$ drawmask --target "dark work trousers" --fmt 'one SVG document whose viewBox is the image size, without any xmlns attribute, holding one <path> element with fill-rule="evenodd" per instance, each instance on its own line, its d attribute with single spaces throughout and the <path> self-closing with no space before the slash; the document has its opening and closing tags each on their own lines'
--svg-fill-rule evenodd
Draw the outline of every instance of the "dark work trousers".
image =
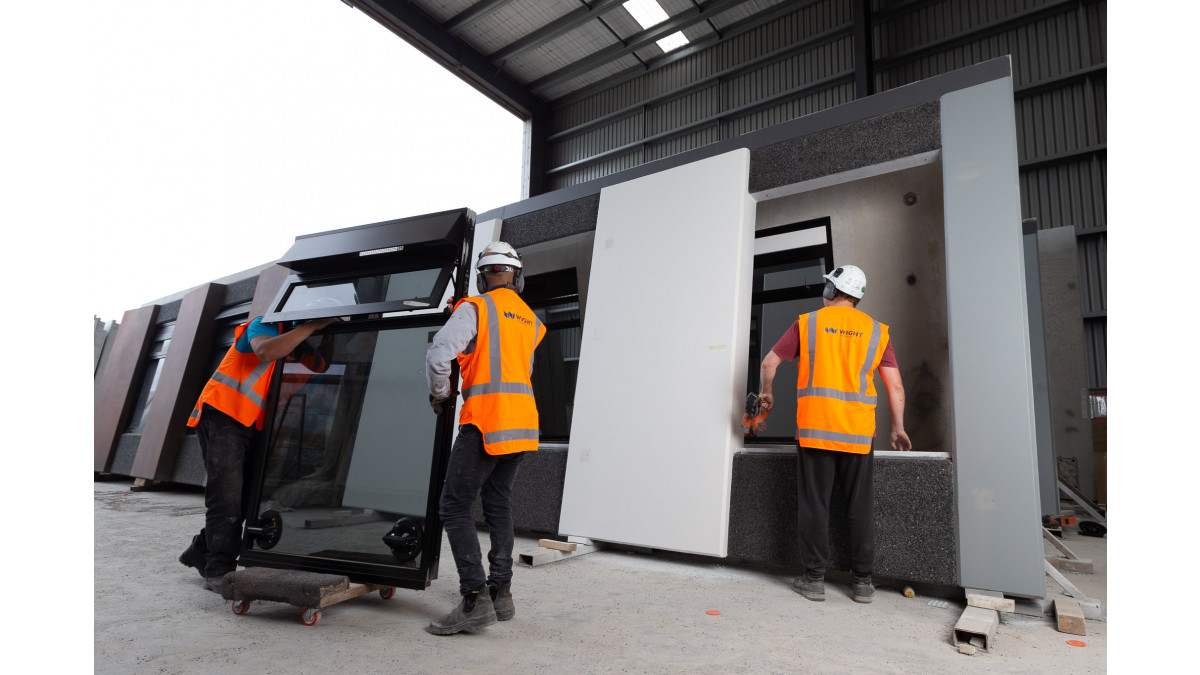
<svg viewBox="0 0 1200 675">
<path fill-rule="evenodd" d="M 440 516 L 453 553 L 460 580 L 460 593 L 466 594 L 483 589 L 488 581 L 498 584 L 509 583 L 512 578 L 512 551 L 514 544 L 513 522 L 510 501 L 513 485 L 524 453 L 490 455 L 485 452 L 481 432 L 474 425 L 463 425 L 453 446 L 440 502 Z M 489 572 L 485 578 L 476 527 L 472 514 L 472 508 L 476 497 L 481 497 L 484 517 L 490 531 L 491 548 L 488 554 Z"/>
<path fill-rule="evenodd" d="M 205 526 L 207 551 L 204 575 L 208 578 L 234 571 L 239 550 L 249 491 L 248 477 L 245 465 L 259 434 L 254 426 L 247 427 L 226 414 L 206 405 L 197 428 L 197 434 L 207 475 L 205 494 L 206 517 Z"/>
<path fill-rule="evenodd" d="M 851 570 L 855 575 L 862 576 L 872 573 L 874 554 L 874 533 L 873 452 L 860 454 L 803 447 L 798 445 L 798 522 L 801 561 L 810 576 L 822 576 L 829 561 L 829 516 L 834 480 L 840 483 L 844 494 L 849 533 L 849 547 Z"/>
</svg>

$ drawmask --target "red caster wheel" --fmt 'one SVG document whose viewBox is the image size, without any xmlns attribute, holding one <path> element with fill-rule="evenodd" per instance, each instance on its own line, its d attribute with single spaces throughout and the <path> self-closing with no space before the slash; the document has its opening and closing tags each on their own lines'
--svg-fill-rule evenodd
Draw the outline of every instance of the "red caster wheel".
<svg viewBox="0 0 1200 675">
<path fill-rule="evenodd" d="M 395 593 L 395 587 L 386 587 L 379 590 L 379 594 L 382 599 L 387 600 L 391 599 Z"/>
<path fill-rule="evenodd" d="M 250 601 L 244 600 L 232 600 L 231 610 L 236 615 L 242 615 L 248 612 Z"/>
<path fill-rule="evenodd" d="M 321 613 L 319 610 L 311 609 L 306 609 L 303 614 L 301 620 L 304 625 L 309 626 L 315 625 L 321 617 Z"/>
</svg>

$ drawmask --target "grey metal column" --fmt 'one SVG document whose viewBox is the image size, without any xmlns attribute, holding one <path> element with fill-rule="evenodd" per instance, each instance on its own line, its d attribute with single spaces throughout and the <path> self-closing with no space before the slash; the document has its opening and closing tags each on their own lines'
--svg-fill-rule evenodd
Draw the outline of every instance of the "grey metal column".
<svg viewBox="0 0 1200 675">
<path fill-rule="evenodd" d="M 963 586 L 1004 592 L 1027 597 L 1044 597 L 1045 591 L 1036 455 L 1035 422 L 1021 233 L 1017 225 L 1021 220 L 1012 75 L 945 95 L 941 103 L 951 390 L 959 529 L 960 582 Z"/>
<path fill-rule="evenodd" d="M 1058 514 L 1057 471 L 1051 423 L 1049 384 L 1039 270 L 1037 224 L 1037 219 L 1026 219 L 1023 223 L 1023 240 L 1026 292 L 1029 314 L 1029 329 L 1036 428 L 1039 488 L 1041 516 Z"/>
</svg>

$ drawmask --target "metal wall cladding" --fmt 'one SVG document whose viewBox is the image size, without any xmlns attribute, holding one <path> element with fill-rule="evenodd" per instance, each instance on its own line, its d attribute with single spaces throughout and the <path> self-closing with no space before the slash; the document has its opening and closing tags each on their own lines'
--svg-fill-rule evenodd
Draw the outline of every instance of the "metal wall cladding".
<svg viewBox="0 0 1200 675">
<path fill-rule="evenodd" d="M 1092 149 L 1106 142 L 1106 78 L 1102 73 L 1054 89 L 1016 97 L 1016 116 L 1019 158 L 1021 162 L 1031 162 L 1046 158 Z"/>
<path fill-rule="evenodd" d="M 618 118 L 598 128 L 573 136 L 568 137 L 559 142 L 551 144 L 550 153 L 550 160 L 554 166 L 563 166 L 582 158 L 592 157 L 600 154 L 641 140 L 644 136 L 644 119 L 641 111 L 634 114 Z"/>
<path fill-rule="evenodd" d="M 1106 154 L 1097 154 L 1074 161 L 1057 163 L 1021 171 L 1020 178 L 1023 217 L 1037 217 L 1040 229 L 1065 226 L 1074 226 L 1082 233 L 1092 230 L 1106 229 Z"/>
<path fill-rule="evenodd" d="M 553 132 L 558 132 L 573 128 L 592 120 L 645 102 L 652 97 L 671 93 L 720 76 L 796 43 L 839 27 L 848 26 L 852 16 L 849 2 L 845 0 L 826 0 L 736 36 L 728 42 L 714 46 L 581 98 L 575 97 L 554 104 Z"/>
<path fill-rule="evenodd" d="M 1095 233 L 1086 233 L 1078 238 L 1079 265 L 1081 285 L 1081 308 L 1085 316 L 1106 313 L 1107 281 L 1106 246 L 1106 231 Z"/>
<path fill-rule="evenodd" d="M 1094 319 L 1084 321 L 1085 337 L 1085 348 L 1089 381 L 1088 385 L 1090 389 L 1107 389 L 1107 368 L 1106 331 L 1107 327 L 1105 319 Z"/>
</svg>

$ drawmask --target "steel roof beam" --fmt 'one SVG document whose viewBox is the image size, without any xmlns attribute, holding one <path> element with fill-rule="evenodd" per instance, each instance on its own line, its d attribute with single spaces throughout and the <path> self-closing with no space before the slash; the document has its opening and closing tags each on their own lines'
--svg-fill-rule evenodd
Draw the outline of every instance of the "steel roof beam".
<svg viewBox="0 0 1200 675">
<path fill-rule="evenodd" d="M 630 54 L 658 40 L 745 2 L 745 0 L 711 0 L 700 7 L 693 7 L 671 17 L 667 20 L 633 36 L 627 41 L 598 51 L 586 57 L 548 74 L 530 83 L 528 88 L 535 93 L 592 70 L 604 64 Z"/>
<path fill-rule="evenodd" d="M 452 35 L 456 35 L 471 24 L 510 3 L 514 0 L 481 0 L 453 17 L 443 24 L 444 29 Z"/>
<path fill-rule="evenodd" d="M 512 43 L 488 55 L 489 59 L 495 64 L 500 64 L 517 55 L 539 46 L 586 23 L 617 6 L 622 4 L 625 0 L 598 0 L 573 11 Z"/>
</svg>

